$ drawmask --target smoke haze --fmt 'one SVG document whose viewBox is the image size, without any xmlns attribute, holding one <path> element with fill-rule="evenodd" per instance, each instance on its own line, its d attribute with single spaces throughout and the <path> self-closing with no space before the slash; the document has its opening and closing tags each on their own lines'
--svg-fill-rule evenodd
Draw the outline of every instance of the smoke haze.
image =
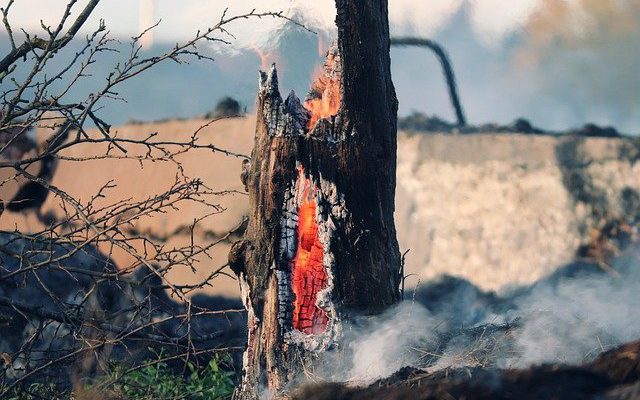
<svg viewBox="0 0 640 400">
<path fill-rule="evenodd" d="M 391 0 L 389 4 L 392 35 L 418 35 L 436 39 L 449 53 L 456 73 L 463 105 L 470 123 L 477 124 L 492 122 L 506 124 L 523 116 L 542 128 L 560 130 L 581 126 L 587 122 L 614 126 L 624 133 L 635 134 L 640 132 L 640 33 L 640 0 L 434 0 L 427 3 L 415 0 Z M 122 89 L 129 105 L 104 109 L 105 117 L 115 124 L 131 119 L 145 120 L 169 117 L 190 117 L 212 109 L 219 98 L 230 94 L 252 110 L 255 98 L 255 77 L 261 61 L 253 49 L 257 48 L 278 64 L 283 92 L 294 89 L 303 97 L 308 89 L 314 67 L 321 62 L 317 54 L 319 37 L 278 19 L 266 18 L 261 20 L 239 21 L 231 27 L 234 37 L 227 52 L 214 54 L 216 63 L 195 63 L 189 67 L 164 66 L 141 77 L 143 90 L 129 86 Z M 144 25 L 162 20 L 152 35 L 156 51 L 190 37 L 196 30 L 216 23 L 228 4 L 228 15 L 250 11 L 281 10 L 315 30 L 327 43 L 333 34 L 334 8 L 332 0 L 313 1 L 267 0 L 259 3 L 192 0 L 179 6 L 168 0 L 111 0 L 100 3 L 86 29 L 96 27 L 98 18 L 103 18 L 114 35 L 124 37 L 138 34 Z M 451 108 L 439 65 L 431 53 L 423 49 L 394 49 L 392 53 L 392 70 L 400 105 L 400 116 L 416 110 L 453 120 Z M 40 17 L 50 24 L 62 15 L 65 1 L 34 1 L 14 3 L 9 21 L 32 32 L 40 30 Z M 93 76 L 102 76 L 99 70 Z"/>
<path fill-rule="evenodd" d="M 516 288 L 500 295 L 483 292 L 464 280 L 446 277 L 439 281 L 426 284 L 414 294 L 407 292 L 405 297 L 412 297 L 381 316 L 360 319 L 348 324 L 345 330 L 347 348 L 326 360 L 327 369 L 318 374 L 335 381 L 353 381 L 365 383 L 390 375 L 405 366 L 415 366 L 433 371 L 445 368 L 471 366 L 510 368 L 521 368 L 544 363 L 560 363 L 577 364 L 590 361 L 603 351 L 630 341 L 640 339 L 640 321 L 637 317 L 640 301 L 637 291 L 640 286 L 640 267 L 637 248 L 619 258 L 614 264 L 620 276 L 607 275 L 594 265 L 578 263 L 566 266 L 547 278 L 529 287 Z"/>
<path fill-rule="evenodd" d="M 157 21 L 154 21 L 155 13 L 155 7 L 154 0 L 140 0 L 140 6 L 139 29 L 140 32 L 146 32 L 141 38 L 141 44 L 143 48 L 150 48 L 154 41 L 154 33 L 153 29 L 147 30 L 154 25 Z"/>
</svg>

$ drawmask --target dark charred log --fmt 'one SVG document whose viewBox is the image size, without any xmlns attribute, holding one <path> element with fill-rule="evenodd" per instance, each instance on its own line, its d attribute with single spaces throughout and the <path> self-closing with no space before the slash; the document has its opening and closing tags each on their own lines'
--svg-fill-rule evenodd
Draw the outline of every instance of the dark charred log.
<svg viewBox="0 0 640 400">
<path fill-rule="evenodd" d="M 248 343 L 244 358 L 244 377 L 237 398 L 254 398 L 264 391 L 274 394 L 286 392 L 316 355 L 339 344 L 342 321 L 352 312 L 371 314 L 379 312 L 399 300 L 400 258 L 393 217 L 395 184 L 397 102 L 390 74 L 389 39 L 386 1 L 360 2 L 349 0 L 337 0 L 338 43 L 329 52 L 324 70 L 303 105 L 293 92 L 283 101 L 280 95 L 275 65 L 268 73 L 260 72 L 255 143 L 251 160 L 243 174 L 250 198 L 249 224 L 243 241 L 234 246 L 230 256 L 230 263 L 239 276 L 245 305 L 248 310 Z"/>
</svg>

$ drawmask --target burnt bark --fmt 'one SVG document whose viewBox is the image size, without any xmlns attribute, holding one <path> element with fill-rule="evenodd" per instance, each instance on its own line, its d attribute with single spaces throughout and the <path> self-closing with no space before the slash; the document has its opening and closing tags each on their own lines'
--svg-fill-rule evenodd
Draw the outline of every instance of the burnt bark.
<svg viewBox="0 0 640 400">
<path fill-rule="evenodd" d="M 401 265 L 393 216 L 395 187 L 397 102 L 390 72 L 387 1 L 336 0 L 338 33 L 337 48 L 331 51 L 321 89 L 333 82 L 339 84 L 340 104 L 336 114 L 320 119 L 314 126 L 306 127 L 311 117 L 293 92 L 283 101 L 279 92 L 275 65 L 268 73 L 260 72 L 255 143 L 250 163 L 244 167 L 243 179 L 249 191 L 250 205 L 249 223 L 243 240 L 234 245 L 230 254 L 230 264 L 239 277 L 248 314 L 248 343 L 244 358 L 243 382 L 236 398 L 254 398 L 265 392 L 275 395 L 285 392 L 299 379 L 304 379 L 303 371 L 318 353 L 340 344 L 340 327 L 351 313 L 376 314 L 399 300 L 400 269 Z M 311 96 L 323 96 L 316 86 Z"/>
</svg>

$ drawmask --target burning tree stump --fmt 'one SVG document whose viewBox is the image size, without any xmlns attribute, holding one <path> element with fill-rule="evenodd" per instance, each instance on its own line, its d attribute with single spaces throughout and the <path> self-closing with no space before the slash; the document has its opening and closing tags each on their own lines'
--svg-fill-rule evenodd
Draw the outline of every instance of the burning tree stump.
<svg viewBox="0 0 640 400">
<path fill-rule="evenodd" d="M 249 224 L 243 240 L 236 243 L 230 253 L 230 264 L 239 277 L 248 316 L 248 344 L 244 356 L 244 377 L 237 398 L 253 398 L 266 391 L 272 394 L 282 393 L 316 354 L 339 344 L 341 325 L 351 312 L 375 314 L 399 300 L 400 258 L 393 216 L 396 166 L 396 131 L 397 101 L 390 74 L 389 38 L 386 0 L 367 1 L 337 0 L 338 41 L 328 54 L 324 67 L 303 104 L 292 91 L 284 102 L 280 96 L 275 64 L 268 73 L 260 72 L 255 143 L 250 163 L 244 165 L 243 179 L 250 196 Z"/>
</svg>

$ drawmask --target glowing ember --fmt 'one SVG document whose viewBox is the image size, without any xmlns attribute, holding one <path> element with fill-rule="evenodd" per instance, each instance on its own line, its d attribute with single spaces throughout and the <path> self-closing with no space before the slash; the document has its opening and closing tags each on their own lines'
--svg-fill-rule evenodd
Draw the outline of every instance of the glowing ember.
<svg viewBox="0 0 640 400">
<path fill-rule="evenodd" d="M 317 70 L 315 74 L 315 78 L 309 94 L 305 100 L 304 107 L 312 114 L 307 124 L 307 128 L 310 132 L 314 128 L 319 119 L 333 116 L 337 114 L 341 102 L 340 79 L 337 50 L 334 48 L 329 50 L 325 63 L 323 68 Z"/>
<path fill-rule="evenodd" d="M 324 332 L 328 322 L 328 317 L 325 311 L 316 305 L 317 293 L 326 287 L 327 281 L 327 274 L 323 262 L 323 248 L 318 236 L 318 226 L 316 222 L 316 204 L 310 180 L 305 178 L 301 168 L 299 182 L 304 185 L 304 193 L 303 200 L 298 209 L 298 223 L 297 232 L 298 242 L 296 254 L 292 261 L 292 285 L 295 296 L 293 319 L 293 328 L 308 334 L 315 334 Z"/>
</svg>

